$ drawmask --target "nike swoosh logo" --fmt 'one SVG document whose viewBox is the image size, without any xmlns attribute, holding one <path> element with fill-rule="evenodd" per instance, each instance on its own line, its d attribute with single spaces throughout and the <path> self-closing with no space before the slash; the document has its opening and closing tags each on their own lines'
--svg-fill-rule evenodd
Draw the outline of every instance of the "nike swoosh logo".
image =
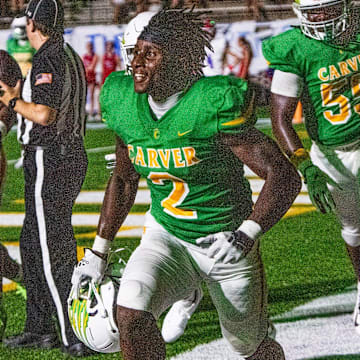
<svg viewBox="0 0 360 360">
<path fill-rule="evenodd" d="M 178 131 L 178 136 L 181 137 L 191 132 L 193 130 L 189 130 L 181 133 L 182 132 Z"/>
</svg>

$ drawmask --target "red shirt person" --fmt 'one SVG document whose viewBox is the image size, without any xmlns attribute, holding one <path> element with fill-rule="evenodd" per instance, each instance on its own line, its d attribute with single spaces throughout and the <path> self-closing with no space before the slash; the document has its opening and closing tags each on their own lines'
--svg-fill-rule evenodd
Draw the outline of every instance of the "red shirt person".
<svg viewBox="0 0 360 360">
<path fill-rule="evenodd" d="M 95 69 L 98 62 L 98 56 L 95 54 L 93 42 L 88 42 L 86 45 L 87 52 L 84 54 L 82 58 L 84 65 L 86 73 L 86 77 L 90 98 L 90 110 L 89 112 L 90 116 L 94 116 L 95 114 L 94 96 L 96 85 L 96 74 Z"/>
<path fill-rule="evenodd" d="M 108 75 L 119 68 L 120 68 L 120 59 L 116 54 L 114 50 L 114 43 L 111 41 L 107 41 L 106 44 L 105 54 L 104 54 L 102 62 L 102 85 L 104 82 Z"/>
</svg>

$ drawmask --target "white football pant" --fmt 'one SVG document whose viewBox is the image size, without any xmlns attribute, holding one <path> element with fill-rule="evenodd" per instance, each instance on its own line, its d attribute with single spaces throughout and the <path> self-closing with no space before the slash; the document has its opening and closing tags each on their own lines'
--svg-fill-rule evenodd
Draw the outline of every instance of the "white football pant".
<svg viewBox="0 0 360 360">
<path fill-rule="evenodd" d="M 360 168 L 360 140 L 355 143 L 334 149 L 330 149 L 326 147 L 321 147 L 313 142 L 310 153 L 312 162 L 341 186 L 341 190 L 328 185 L 336 205 L 336 214 L 341 224 L 342 228 L 341 233 L 344 240 L 348 245 L 355 247 L 360 245 L 360 196 L 359 192 L 360 188 L 360 176 L 359 172 Z"/>
<path fill-rule="evenodd" d="M 268 330 L 273 331 L 267 315 L 267 292 L 263 266 L 259 251 L 258 241 L 248 256 L 233 264 L 216 263 L 206 256 L 206 248 L 187 243 L 169 234 L 148 212 L 145 223 L 145 230 L 140 244 L 131 256 L 123 274 L 117 300 L 117 304 L 128 308 L 151 312 L 156 319 L 170 306 L 176 301 L 189 297 L 203 280 L 207 285 L 213 302 L 218 311 L 222 332 L 234 351 L 245 358 L 251 356 L 268 334 Z"/>
</svg>

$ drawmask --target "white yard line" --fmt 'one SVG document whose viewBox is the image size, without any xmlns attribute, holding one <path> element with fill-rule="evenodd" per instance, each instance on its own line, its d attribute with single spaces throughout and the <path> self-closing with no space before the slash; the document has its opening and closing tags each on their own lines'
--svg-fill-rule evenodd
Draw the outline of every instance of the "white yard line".
<svg viewBox="0 0 360 360">
<path fill-rule="evenodd" d="M 99 219 L 99 214 L 95 213 L 81 213 L 83 214 L 76 213 L 78 214 L 73 214 L 72 219 L 72 226 L 97 226 Z M 0 213 L 0 226 L 22 226 L 25 215 L 24 213 Z M 124 226 L 142 226 L 143 224 L 144 214 L 132 214 L 134 213 L 128 215 L 123 225 Z"/>
<path fill-rule="evenodd" d="M 342 294 L 320 298 L 298 307 L 276 319 L 288 319 L 288 322 L 275 323 L 277 334 L 276 338 L 283 346 L 287 360 L 323 359 L 337 355 L 348 355 L 360 353 L 359 337 L 356 333 L 353 326 L 351 313 L 354 306 L 356 295 L 355 287 Z M 239 360 L 238 355 L 232 353 L 223 339 L 221 339 L 202 345 L 198 345 L 192 350 L 171 358 L 171 360 Z M 293 320 L 300 316 L 304 319 L 295 321 Z"/>
</svg>

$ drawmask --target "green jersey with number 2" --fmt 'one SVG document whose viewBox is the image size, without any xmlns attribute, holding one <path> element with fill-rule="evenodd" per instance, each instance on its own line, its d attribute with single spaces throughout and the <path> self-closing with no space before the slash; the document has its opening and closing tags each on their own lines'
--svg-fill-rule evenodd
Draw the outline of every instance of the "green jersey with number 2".
<svg viewBox="0 0 360 360">
<path fill-rule="evenodd" d="M 322 41 L 314 40 L 303 35 L 300 29 L 294 28 L 263 42 L 263 53 L 271 68 L 293 73 L 303 78 L 304 88 L 301 98 L 303 104 L 306 126 L 311 138 L 318 143 L 328 146 L 339 146 L 354 142 L 360 137 L 360 43 L 349 44 L 346 49 L 342 49 L 330 46 Z"/>
<path fill-rule="evenodd" d="M 135 93 L 132 76 L 125 76 L 120 72 L 115 72 L 108 77 L 102 89 L 100 99 L 103 118 L 128 147 L 129 155 L 135 169 L 147 182 L 151 192 L 151 213 L 155 218 L 168 232 L 181 239 L 193 243 L 197 238 L 221 231 L 235 230 L 250 213 L 252 208 L 251 189 L 244 175 L 242 162 L 220 140 L 221 133 L 233 134 L 246 132 L 255 122 L 253 111 L 253 94 L 248 90 L 247 83 L 241 79 L 221 76 L 202 78 L 183 94 L 177 104 L 157 120 L 148 105 L 148 95 Z"/>
</svg>

